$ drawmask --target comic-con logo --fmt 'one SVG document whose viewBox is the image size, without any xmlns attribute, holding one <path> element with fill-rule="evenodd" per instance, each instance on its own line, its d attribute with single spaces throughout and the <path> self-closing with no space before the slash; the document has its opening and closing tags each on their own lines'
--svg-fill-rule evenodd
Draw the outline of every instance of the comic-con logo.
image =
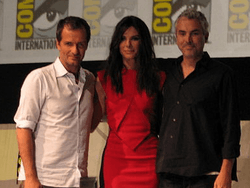
<svg viewBox="0 0 250 188">
<path fill-rule="evenodd" d="M 206 17 L 209 23 L 210 23 L 211 13 L 211 0 L 153 0 L 153 4 L 152 35 L 153 41 L 155 45 L 170 45 L 175 44 L 176 40 L 174 32 L 174 23 L 178 16 L 181 12 L 188 8 L 192 8 L 201 11 Z"/>
<path fill-rule="evenodd" d="M 59 20 L 67 16 L 68 12 L 68 0 L 18 0 L 17 3 L 16 41 L 16 50 L 44 49 L 50 49 L 55 48 L 55 39 L 56 27 Z"/>
<path fill-rule="evenodd" d="M 227 39 L 228 43 L 249 43 L 250 41 L 250 34 L 249 29 L 250 31 L 249 22 L 249 16 L 250 0 L 229 0 L 228 28 L 228 35 Z"/>
<path fill-rule="evenodd" d="M 228 26 L 229 30 L 246 30 L 248 29 L 249 21 L 249 0 L 231 0 L 229 3 L 229 21 Z"/>
</svg>

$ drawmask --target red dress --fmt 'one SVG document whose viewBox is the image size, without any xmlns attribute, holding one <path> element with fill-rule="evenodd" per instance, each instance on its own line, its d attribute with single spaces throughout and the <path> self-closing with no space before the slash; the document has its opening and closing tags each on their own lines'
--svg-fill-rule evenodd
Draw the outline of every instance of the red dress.
<svg viewBox="0 0 250 188">
<path fill-rule="evenodd" d="M 123 94 L 117 94 L 112 88 L 111 81 L 108 76 L 106 83 L 104 80 L 104 71 L 98 72 L 98 76 L 106 93 L 106 110 L 108 122 L 110 129 L 103 157 L 103 165 L 102 163 L 104 186 L 106 188 L 156 188 L 158 185 L 158 180 L 155 171 L 155 164 L 158 141 L 158 137 L 150 135 L 150 127 L 149 116 L 152 111 L 154 99 L 154 97 L 148 97 L 145 91 L 138 93 L 136 82 L 136 71 L 124 69 L 122 73 L 123 87 Z M 165 74 L 161 73 L 161 88 L 165 79 Z"/>
</svg>

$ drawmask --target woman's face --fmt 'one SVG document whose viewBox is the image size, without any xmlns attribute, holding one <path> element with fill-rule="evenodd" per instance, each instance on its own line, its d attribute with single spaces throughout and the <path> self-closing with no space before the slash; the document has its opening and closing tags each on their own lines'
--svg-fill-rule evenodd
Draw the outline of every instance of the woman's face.
<svg viewBox="0 0 250 188">
<path fill-rule="evenodd" d="M 123 35 L 122 40 L 119 46 L 120 50 L 120 52 L 123 58 L 123 62 L 127 62 L 133 60 L 133 62 L 138 54 L 139 51 L 140 39 L 141 41 L 138 31 L 132 26 L 125 31 Z"/>
</svg>

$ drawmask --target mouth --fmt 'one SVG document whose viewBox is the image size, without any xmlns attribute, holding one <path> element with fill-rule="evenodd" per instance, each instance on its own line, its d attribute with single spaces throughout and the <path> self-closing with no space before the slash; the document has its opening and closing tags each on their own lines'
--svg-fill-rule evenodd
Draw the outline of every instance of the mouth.
<svg viewBox="0 0 250 188">
<path fill-rule="evenodd" d="M 185 44 L 184 47 L 194 47 L 194 45 L 190 44 Z"/>
<path fill-rule="evenodd" d="M 80 57 L 72 57 L 70 58 L 72 62 L 80 62 L 80 60 L 81 62 Z"/>
<path fill-rule="evenodd" d="M 191 45 L 187 45 L 183 47 L 187 50 L 193 50 L 195 46 Z"/>
<path fill-rule="evenodd" d="M 72 59 L 80 59 L 80 56 L 71 56 Z"/>
<path fill-rule="evenodd" d="M 134 50 L 128 50 L 124 51 L 126 54 L 130 54 L 134 53 Z"/>
</svg>

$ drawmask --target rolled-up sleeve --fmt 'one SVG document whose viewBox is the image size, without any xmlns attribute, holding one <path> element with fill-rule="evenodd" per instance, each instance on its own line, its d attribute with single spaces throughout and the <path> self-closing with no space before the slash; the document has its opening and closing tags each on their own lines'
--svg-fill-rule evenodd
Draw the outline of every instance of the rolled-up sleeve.
<svg viewBox="0 0 250 188">
<path fill-rule="evenodd" d="M 220 98 L 221 98 L 220 108 L 222 131 L 223 129 L 223 137 L 224 143 L 222 149 L 222 158 L 234 158 L 239 156 L 240 154 L 240 144 L 239 146 L 241 132 L 240 127 L 240 117 L 239 110 L 238 97 L 236 81 L 235 76 L 233 72 L 226 72 L 223 77 L 223 83 L 222 90 Z"/>
<path fill-rule="evenodd" d="M 21 94 L 18 108 L 16 113 L 14 117 L 14 119 L 17 128 L 29 128 L 33 131 L 35 130 L 40 114 L 41 108 L 44 102 L 45 98 L 45 89 L 43 83 L 43 76 L 41 71 L 39 70 L 34 70 L 27 76 L 22 86 L 21 90 Z"/>
</svg>

